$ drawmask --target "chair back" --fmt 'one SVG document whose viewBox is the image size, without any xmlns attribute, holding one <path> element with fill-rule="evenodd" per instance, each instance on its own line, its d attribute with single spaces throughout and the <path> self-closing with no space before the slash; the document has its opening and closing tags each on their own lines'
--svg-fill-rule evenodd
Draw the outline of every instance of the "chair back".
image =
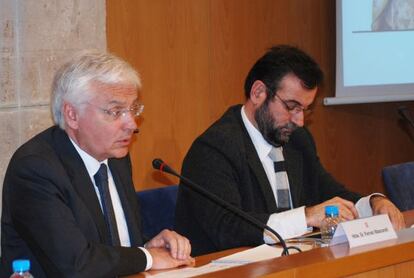
<svg viewBox="0 0 414 278">
<path fill-rule="evenodd" d="M 177 197 L 178 185 L 172 185 L 165 187 L 141 191 L 137 192 L 137 198 L 140 205 L 143 230 L 144 236 L 150 239 L 157 235 L 161 231 L 164 229 L 173 229 L 174 225 L 175 209 Z"/>
<path fill-rule="evenodd" d="M 402 211 L 414 209 L 414 162 L 408 162 L 406 163 L 399 164 L 388 166 L 383 168 L 382 172 L 382 176 L 387 193 L 391 201 Z"/>
</svg>

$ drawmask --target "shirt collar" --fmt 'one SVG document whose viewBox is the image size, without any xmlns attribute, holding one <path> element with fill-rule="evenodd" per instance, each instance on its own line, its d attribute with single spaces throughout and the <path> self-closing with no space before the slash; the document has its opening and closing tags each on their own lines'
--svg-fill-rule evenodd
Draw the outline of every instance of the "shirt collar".
<svg viewBox="0 0 414 278">
<path fill-rule="evenodd" d="M 83 150 L 70 138 L 69 138 L 72 143 L 77 151 L 81 158 L 84 163 L 89 175 L 92 179 L 99 169 L 101 164 L 103 163 L 107 165 L 108 167 L 108 159 L 104 159 L 106 160 L 100 162 Z"/>
<path fill-rule="evenodd" d="M 260 160 L 263 161 L 269 154 L 273 146 L 266 141 L 263 136 L 260 132 L 250 121 L 245 113 L 244 104 L 241 109 L 241 114 L 243 122 L 252 141 L 258 154 Z"/>
</svg>

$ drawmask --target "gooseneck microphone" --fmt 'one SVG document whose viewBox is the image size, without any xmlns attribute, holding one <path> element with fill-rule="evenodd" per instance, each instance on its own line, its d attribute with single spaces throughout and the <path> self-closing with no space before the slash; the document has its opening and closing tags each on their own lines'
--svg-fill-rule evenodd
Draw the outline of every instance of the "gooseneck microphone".
<svg viewBox="0 0 414 278">
<path fill-rule="evenodd" d="M 405 120 L 414 128 L 414 122 L 413 120 L 410 112 L 406 106 L 399 106 L 397 109 L 400 116 Z"/>
<path fill-rule="evenodd" d="M 281 236 L 275 231 L 267 225 L 262 223 L 255 218 L 245 212 L 239 208 L 231 204 L 215 195 L 189 179 L 179 174 L 169 166 L 160 159 L 157 158 L 152 161 L 153 168 L 162 172 L 168 173 L 173 175 L 181 179 L 184 184 L 204 197 L 223 207 L 227 210 L 233 213 L 261 230 L 265 229 L 274 235 L 279 241 L 283 248 L 282 255 L 283 256 L 289 255 L 289 249 L 294 249 L 300 252 L 303 252 L 297 247 L 293 246 L 287 247 L 285 242 Z"/>
</svg>

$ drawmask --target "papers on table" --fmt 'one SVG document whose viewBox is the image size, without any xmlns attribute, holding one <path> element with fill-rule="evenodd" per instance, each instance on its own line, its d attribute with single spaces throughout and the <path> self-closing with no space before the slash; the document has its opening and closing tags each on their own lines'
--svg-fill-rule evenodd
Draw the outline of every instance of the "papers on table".
<svg viewBox="0 0 414 278">
<path fill-rule="evenodd" d="M 166 277 L 171 278 L 175 278 L 192 277 L 217 271 L 226 269 L 231 267 L 238 266 L 236 265 L 231 265 L 217 264 L 209 263 L 209 264 L 199 267 L 191 267 L 181 268 L 169 271 L 167 271 L 157 274 L 153 275 L 145 273 L 144 272 L 145 277 L 149 277 L 154 278 L 152 277 L 161 278 Z"/>
<path fill-rule="evenodd" d="M 276 247 L 263 244 L 263 245 L 243 251 L 212 261 L 212 263 L 221 264 L 235 264 L 239 265 L 256 262 L 270 259 L 280 257 L 283 250 L 281 247 Z"/>
<path fill-rule="evenodd" d="M 263 245 L 243 251 L 215 260 L 208 264 L 200 267 L 189 267 L 185 268 L 177 269 L 170 271 L 163 272 L 155 275 L 146 275 L 152 277 L 167 277 L 171 278 L 180 277 L 191 277 L 204 274 L 221 270 L 246 264 L 269 259 L 280 257 L 283 249 L 280 247 L 276 247 L 263 244 Z"/>
<path fill-rule="evenodd" d="M 214 260 L 210 263 L 200 267 L 189 267 L 172 270 L 153 275 L 147 274 L 145 276 L 161 278 L 163 277 L 174 278 L 191 277 L 204 274 L 222 270 L 255 262 L 267 260 L 279 257 L 282 255 L 283 248 L 276 246 L 271 246 L 264 244 L 257 247 L 253 248 Z M 304 252 L 313 248 L 313 244 L 306 241 L 310 239 L 295 239 L 287 242 L 287 246 L 297 246 Z M 289 250 L 290 255 L 299 251 L 294 250 Z"/>
</svg>

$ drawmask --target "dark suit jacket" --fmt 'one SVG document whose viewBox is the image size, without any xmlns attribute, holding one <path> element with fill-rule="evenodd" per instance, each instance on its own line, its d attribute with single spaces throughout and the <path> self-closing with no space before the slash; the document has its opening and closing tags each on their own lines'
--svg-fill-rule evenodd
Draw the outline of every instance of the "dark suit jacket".
<svg viewBox="0 0 414 278">
<path fill-rule="evenodd" d="M 146 265 L 146 256 L 137 246 L 142 245 L 139 210 L 131 175 L 131 166 L 129 157 L 108 160 L 126 217 L 132 248 L 109 246 L 109 235 L 94 187 L 82 160 L 64 131 L 55 126 L 44 131 L 20 147 L 13 156 L 6 173 L 3 190 L 3 204 L 1 230 L 2 262 L 1 270 L 4 276 L 10 275 L 12 260 L 19 258 L 30 258 L 32 266 L 31 271 L 34 277 L 113 277 L 143 271 Z"/>
<path fill-rule="evenodd" d="M 211 192 L 240 208 L 263 223 L 267 223 L 270 214 L 281 211 L 276 207 L 276 202 L 264 169 L 253 144 L 241 118 L 241 104 L 230 108 L 225 114 L 199 137 L 195 140 L 183 162 L 182 174 L 199 184 Z M 257 228 L 187 188 L 180 186 L 178 194 L 176 213 L 176 231 L 189 238 L 192 244 L 193 256 L 234 247 L 250 245 L 255 246 L 263 243 L 263 231 Z M 359 199 L 359 195 L 348 191 L 328 174 L 321 164 L 317 155 L 315 145 L 311 135 L 306 128 L 300 128 L 292 134 L 290 142 L 284 146 L 284 153 L 291 192 L 294 207 L 315 205 L 336 195 L 355 202 Z"/>
</svg>

